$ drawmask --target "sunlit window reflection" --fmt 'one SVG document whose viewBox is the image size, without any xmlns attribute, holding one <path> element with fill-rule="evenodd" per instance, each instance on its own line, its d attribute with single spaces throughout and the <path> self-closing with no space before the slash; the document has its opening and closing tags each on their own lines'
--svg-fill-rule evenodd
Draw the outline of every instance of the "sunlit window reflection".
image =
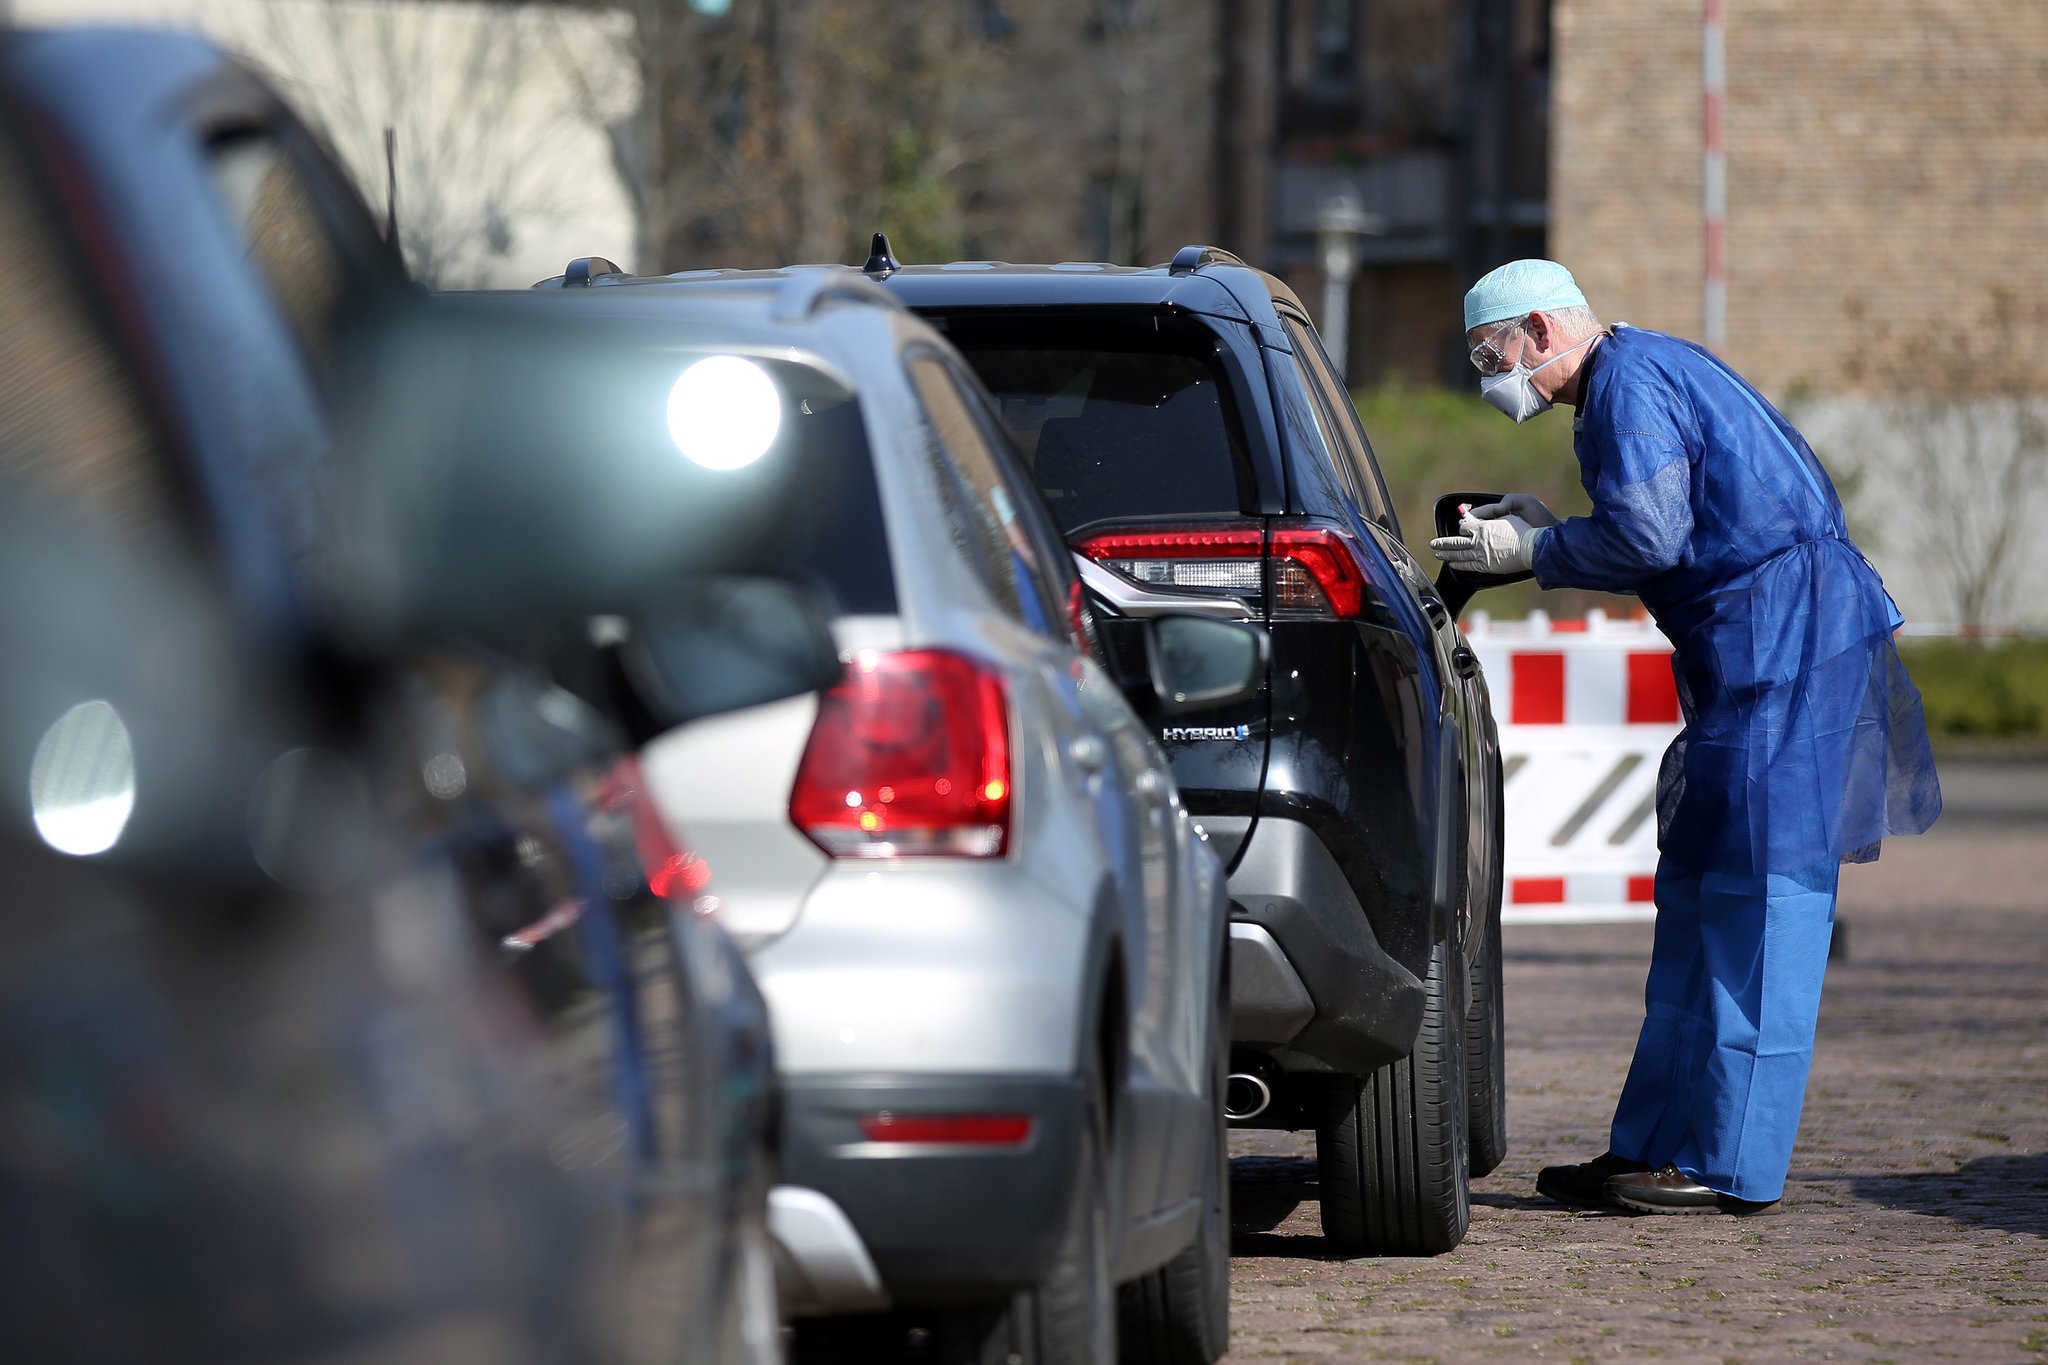
<svg viewBox="0 0 2048 1365">
<path fill-rule="evenodd" d="M 107 851 L 116 845 L 132 813 L 136 795 L 134 759 L 130 736 L 113 705 L 95 699 L 70 708 L 45 732 L 37 747 L 30 769 L 30 804 L 37 831 L 50 848 L 75 856 L 92 856 Z"/>
<path fill-rule="evenodd" d="M 667 405 L 667 427 L 679 450 L 694 463 L 715 470 L 737 469 L 753 463 L 766 453 L 778 434 L 782 418 L 781 396 L 773 377 L 758 363 L 736 356 L 712 356 L 690 365 L 672 386 Z"/>
</svg>

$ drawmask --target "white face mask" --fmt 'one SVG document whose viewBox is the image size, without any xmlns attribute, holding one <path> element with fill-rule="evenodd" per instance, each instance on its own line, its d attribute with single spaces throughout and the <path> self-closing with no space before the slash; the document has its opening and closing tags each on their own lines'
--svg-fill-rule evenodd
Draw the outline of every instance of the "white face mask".
<svg viewBox="0 0 2048 1365">
<path fill-rule="evenodd" d="M 1482 377 L 1481 394 L 1484 400 L 1518 424 L 1550 409 L 1554 404 L 1538 392 L 1533 384 L 1533 375 L 1598 338 L 1596 334 L 1531 369 L 1519 361 L 1509 369 L 1498 374 Z"/>
</svg>

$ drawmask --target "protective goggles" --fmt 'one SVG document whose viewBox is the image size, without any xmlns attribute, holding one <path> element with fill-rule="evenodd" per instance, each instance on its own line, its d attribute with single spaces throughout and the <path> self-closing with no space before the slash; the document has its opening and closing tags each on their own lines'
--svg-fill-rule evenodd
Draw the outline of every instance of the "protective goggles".
<svg viewBox="0 0 2048 1365">
<path fill-rule="evenodd" d="M 1481 375 L 1492 375 L 1507 368 L 1507 362 L 1503 346 L 1509 334 L 1523 325 L 1525 318 L 1515 318 L 1501 322 L 1486 340 L 1471 348 L 1468 358 Z"/>
</svg>

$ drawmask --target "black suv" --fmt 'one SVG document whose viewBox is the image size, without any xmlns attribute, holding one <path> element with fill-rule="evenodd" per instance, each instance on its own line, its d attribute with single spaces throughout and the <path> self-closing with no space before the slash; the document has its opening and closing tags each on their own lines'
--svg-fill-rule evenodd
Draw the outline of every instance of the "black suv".
<svg viewBox="0 0 2048 1365">
<path fill-rule="evenodd" d="M 1188 246 L 1169 265 L 1143 269 L 1090 264 L 898 266 L 880 237 L 865 270 L 940 328 L 985 381 L 1083 567 L 1111 664 L 1137 683 L 1146 668 L 1139 617 L 1192 610 L 1266 623 L 1272 643 L 1269 685 L 1255 700 L 1197 715 L 1146 714 L 1146 688 L 1126 689 L 1164 742 L 1185 800 L 1226 856 L 1232 897 L 1233 1121 L 1239 1126 L 1316 1130 L 1324 1232 L 1345 1250 L 1427 1255 L 1456 1246 L 1468 1226 L 1467 1177 L 1493 1170 L 1506 1150 L 1499 931 L 1502 769 L 1484 678 L 1444 599 L 1402 543 L 1395 512 L 1357 413 L 1295 294 L 1282 282 L 1215 248 Z"/>
</svg>

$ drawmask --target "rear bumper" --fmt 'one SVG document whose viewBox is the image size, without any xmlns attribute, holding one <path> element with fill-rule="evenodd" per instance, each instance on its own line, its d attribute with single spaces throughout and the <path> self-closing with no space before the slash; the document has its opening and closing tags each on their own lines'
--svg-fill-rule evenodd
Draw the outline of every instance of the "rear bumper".
<svg viewBox="0 0 2048 1365">
<path fill-rule="evenodd" d="M 1052 1265 L 1077 1157 L 1086 1095 L 1076 1077 L 877 1077 L 787 1078 L 783 1092 L 782 1177 L 773 1229 L 786 1282 L 785 1307 L 793 1313 L 858 1312 L 893 1306 L 977 1301 L 1040 1281 Z M 900 1118 L 922 1115 L 1026 1115 L 1032 1120 L 1029 1138 L 1017 1146 L 989 1147 L 873 1142 L 862 1132 L 859 1120 L 884 1113 Z"/>
<path fill-rule="evenodd" d="M 875 1265 L 847 1216 L 833 1200 L 819 1191 L 788 1185 L 774 1187 L 769 1198 L 769 1229 L 775 1253 L 778 1291 L 784 1313 L 799 1315 L 832 1312 L 879 1311 L 890 1305 Z"/>
<path fill-rule="evenodd" d="M 1228 885 L 1231 898 L 1232 1041 L 1268 1048 L 1287 1069 L 1363 1075 L 1411 1052 L 1423 1015 L 1423 984 L 1380 947 L 1366 913 L 1329 852 L 1308 825 L 1267 815 L 1260 820 Z"/>
</svg>

